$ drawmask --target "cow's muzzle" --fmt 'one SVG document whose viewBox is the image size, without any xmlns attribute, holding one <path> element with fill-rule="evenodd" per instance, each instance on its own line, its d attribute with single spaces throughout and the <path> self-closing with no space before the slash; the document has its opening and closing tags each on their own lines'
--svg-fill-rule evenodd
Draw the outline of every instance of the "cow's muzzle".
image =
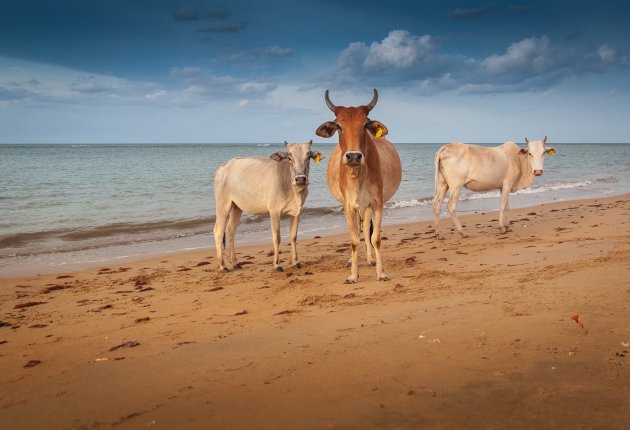
<svg viewBox="0 0 630 430">
<path fill-rule="evenodd" d="M 360 152 L 350 152 L 350 151 L 345 153 L 344 160 L 344 164 L 352 166 L 353 165 L 358 165 L 362 164 L 363 160 L 363 154 Z"/>
<path fill-rule="evenodd" d="M 543 174 L 543 170 L 534 170 L 533 172 L 534 176 L 542 176 Z"/>
<path fill-rule="evenodd" d="M 308 178 L 304 175 L 297 175 L 299 176 L 295 176 L 294 181 L 295 179 L 295 185 L 300 186 L 307 186 L 308 184 Z"/>
</svg>

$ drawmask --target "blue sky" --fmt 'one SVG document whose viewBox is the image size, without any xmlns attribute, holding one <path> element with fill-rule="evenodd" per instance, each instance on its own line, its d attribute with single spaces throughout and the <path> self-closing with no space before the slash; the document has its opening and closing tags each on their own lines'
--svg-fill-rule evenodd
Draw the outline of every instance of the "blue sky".
<svg viewBox="0 0 630 430">
<path fill-rule="evenodd" d="M 318 125 L 333 118 L 323 101 L 324 90 L 329 89 L 333 103 L 341 105 L 367 104 L 374 88 L 379 89 L 379 102 L 370 117 L 387 124 L 392 142 L 498 142 L 549 137 L 549 142 L 630 142 L 630 1 L 382 1 L 168 0 L 126 1 L 60 0 L 54 1 L 4 0 L 0 17 L 0 143 L 157 143 L 325 141 L 313 134 Z"/>
</svg>

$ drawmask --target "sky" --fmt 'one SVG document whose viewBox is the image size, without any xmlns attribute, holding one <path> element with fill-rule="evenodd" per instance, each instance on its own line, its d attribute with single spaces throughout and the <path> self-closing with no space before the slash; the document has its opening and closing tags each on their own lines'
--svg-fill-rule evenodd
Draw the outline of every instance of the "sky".
<svg viewBox="0 0 630 430">
<path fill-rule="evenodd" d="M 334 104 L 351 107 L 369 103 L 376 87 L 380 99 L 369 117 L 387 125 L 391 142 L 428 143 L 452 142 L 493 143 L 543 139 L 558 143 L 630 143 L 630 1 L 505 1 L 242 0 L 219 1 L 209 0 L 3 0 L 0 16 L 0 143 L 252 143 L 297 142 L 336 143 L 316 136 L 316 127 L 334 117 L 323 101 L 326 88 Z"/>
</svg>

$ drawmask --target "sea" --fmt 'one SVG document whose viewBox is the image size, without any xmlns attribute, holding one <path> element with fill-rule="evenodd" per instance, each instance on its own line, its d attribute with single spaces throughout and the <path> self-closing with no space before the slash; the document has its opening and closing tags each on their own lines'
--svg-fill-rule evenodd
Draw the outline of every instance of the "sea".
<svg viewBox="0 0 630 430">
<path fill-rule="evenodd" d="M 283 143 L 240 143 L 226 144 L 0 144 L 0 278 L 64 272 L 93 266 L 122 264 L 127 261 L 214 248 L 213 230 L 215 210 L 212 176 L 220 165 L 233 157 L 266 156 L 285 149 Z M 576 144 L 547 142 L 558 151 L 545 159 L 544 175 L 536 178 L 533 185 L 510 196 L 510 208 L 524 207 L 553 202 L 620 195 L 630 192 L 630 144 Z M 431 220 L 434 189 L 434 157 L 441 144 L 406 144 L 395 144 L 402 160 L 403 180 L 396 194 L 386 205 L 383 224 L 388 225 Z M 311 163 L 309 193 L 300 219 L 298 239 L 315 237 L 347 232 L 347 225 L 341 204 L 332 197 L 326 185 L 325 173 L 327 158 L 317 164 Z M 268 217 L 243 215 L 236 236 L 236 246 L 271 243 Z M 499 191 L 476 193 L 463 189 L 458 208 L 460 215 L 499 209 Z M 312 147 L 329 156 L 335 144 L 316 144 Z M 283 243 L 288 242 L 288 216 L 281 220 Z M 442 211 L 445 227 L 450 221 L 445 202 Z"/>
</svg>

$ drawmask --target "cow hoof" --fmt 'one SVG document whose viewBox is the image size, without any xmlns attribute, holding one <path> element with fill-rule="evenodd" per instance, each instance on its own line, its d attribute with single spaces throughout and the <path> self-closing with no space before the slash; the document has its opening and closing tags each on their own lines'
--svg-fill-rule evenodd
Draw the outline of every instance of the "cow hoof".
<svg viewBox="0 0 630 430">
<path fill-rule="evenodd" d="M 238 263 L 232 267 L 234 268 L 232 269 L 236 270 L 243 269 L 243 267 Z"/>
<path fill-rule="evenodd" d="M 378 278 L 378 281 L 388 281 L 391 279 L 387 276 L 382 276 Z"/>
<path fill-rule="evenodd" d="M 301 269 L 303 266 L 302 267 L 301 263 L 297 263 L 296 265 L 292 266 L 292 268 L 297 269 Z"/>
<path fill-rule="evenodd" d="M 275 270 L 273 271 L 278 272 L 284 272 L 283 268 L 279 266 L 273 269 Z"/>
<path fill-rule="evenodd" d="M 444 240 L 445 238 L 444 236 L 440 235 L 436 235 L 436 239 L 439 240 Z"/>
<path fill-rule="evenodd" d="M 376 262 L 372 261 L 374 262 L 368 262 L 368 265 L 372 266 L 376 266 Z"/>
<path fill-rule="evenodd" d="M 352 263 L 350 262 L 348 262 L 345 267 L 348 268 L 350 268 L 352 265 Z"/>
<path fill-rule="evenodd" d="M 355 280 L 346 279 L 344 283 L 345 284 L 355 284 L 358 282 Z"/>
<path fill-rule="evenodd" d="M 229 273 L 229 270 L 228 269 L 224 267 L 224 268 L 219 271 L 222 273 Z"/>
</svg>

